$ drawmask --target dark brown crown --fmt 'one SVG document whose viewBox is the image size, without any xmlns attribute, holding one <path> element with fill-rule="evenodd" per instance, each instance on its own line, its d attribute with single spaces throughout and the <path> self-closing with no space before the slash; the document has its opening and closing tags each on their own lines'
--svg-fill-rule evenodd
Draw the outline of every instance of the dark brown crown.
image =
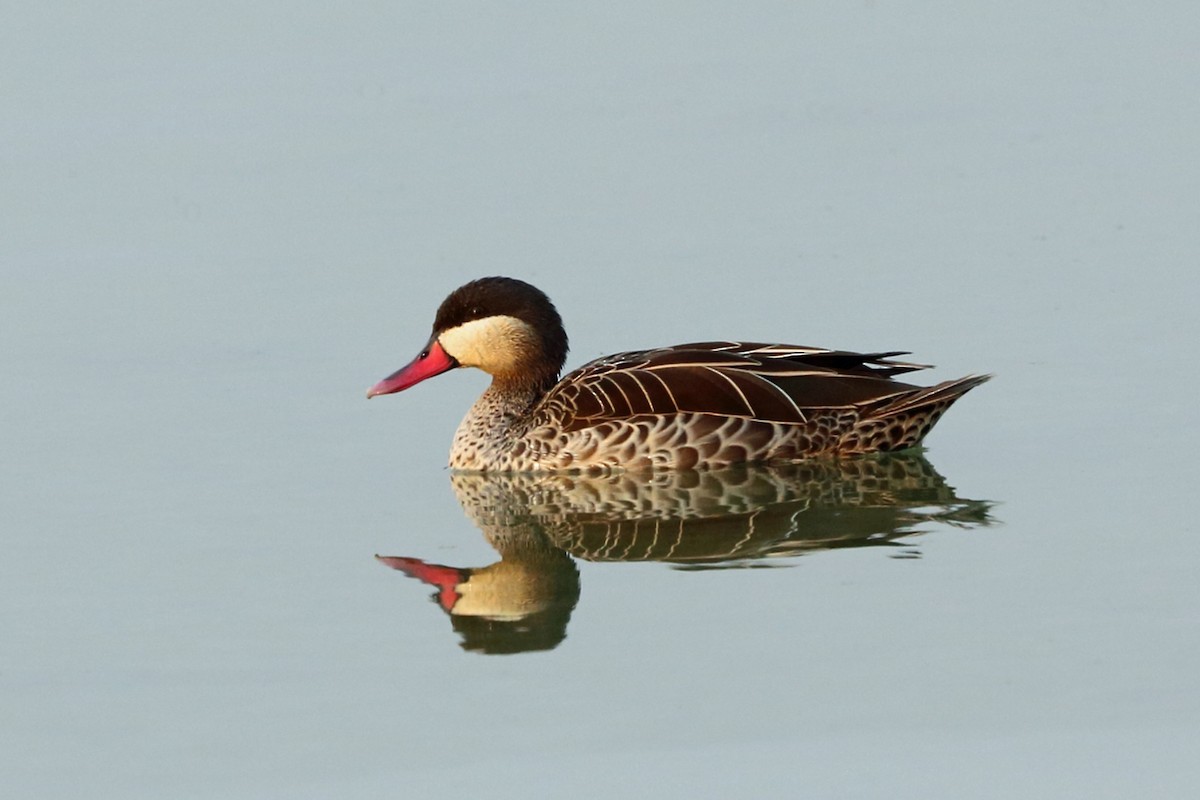
<svg viewBox="0 0 1200 800">
<path fill-rule="evenodd" d="M 495 276 L 477 279 L 458 288 L 443 301 L 436 314 L 433 330 L 436 334 L 474 320 L 494 316 L 509 316 L 523 321 L 536 331 L 541 341 L 544 358 L 548 369 L 552 366 L 553 373 L 556 377 L 565 362 L 568 350 L 568 339 L 560 317 L 552 302 L 542 291 L 527 283 L 513 278 Z"/>
</svg>

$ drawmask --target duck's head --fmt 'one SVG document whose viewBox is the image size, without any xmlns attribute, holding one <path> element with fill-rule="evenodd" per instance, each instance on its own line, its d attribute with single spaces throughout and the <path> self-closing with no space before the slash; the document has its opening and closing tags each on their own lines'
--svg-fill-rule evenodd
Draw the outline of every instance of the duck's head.
<svg viewBox="0 0 1200 800">
<path fill-rule="evenodd" d="M 486 277 L 465 284 L 450 294 L 438 309 L 429 341 L 411 363 L 371 387 L 366 397 L 399 392 L 423 380 L 460 366 L 476 367 L 490 374 L 499 382 L 545 388 L 556 379 L 566 359 L 568 341 L 559 314 L 547 296 L 535 287 L 522 281 L 504 277 Z"/>
</svg>

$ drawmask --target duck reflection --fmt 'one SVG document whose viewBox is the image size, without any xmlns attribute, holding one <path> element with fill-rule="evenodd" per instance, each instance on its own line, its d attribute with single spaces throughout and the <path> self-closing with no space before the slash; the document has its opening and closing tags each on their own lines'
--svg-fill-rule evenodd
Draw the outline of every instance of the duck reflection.
<svg viewBox="0 0 1200 800">
<path fill-rule="evenodd" d="M 378 557 L 383 563 L 438 588 L 434 598 L 449 615 L 465 649 L 493 653 L 552 649 L 565 638 L 568 620 L 581 592 L 575 558 L 591 561 L 662 561 L 687 570 L 786 564 L 787 558 L 834 548 L 892 545 L 900 558 L 920 556 L 905 540 L 943 525 L 968 528 L 991 524 L 990 502 L 960 498 L 922 455 L 906 453 L 834 461 L 598 477 L 555 474 L 451 474 L 451 484 L 464 510 L 502 557 L 498 562 L 482 568 L 456 568 L 405 557 Z"/>
<path fill-rule="evenodd" d="M 565 638 L 567 623 L 581 592 L 577 567 L 565 551 L 556 547 L 533 525 L 525 524 L 519 532 L 509 529 L 495 539 L 485 527 L 485 534 L 500 553 L 501 560 L 486 567 L 474 568 L 457 568 L 424 562 L 414 558 L 376 556 L 381 562 L 437 588 L 434 599 L 450 617 L 452 626 L 462 638 L 462 646 L 465 650 L 499 654 L 553 649 Z"/>
</svg>

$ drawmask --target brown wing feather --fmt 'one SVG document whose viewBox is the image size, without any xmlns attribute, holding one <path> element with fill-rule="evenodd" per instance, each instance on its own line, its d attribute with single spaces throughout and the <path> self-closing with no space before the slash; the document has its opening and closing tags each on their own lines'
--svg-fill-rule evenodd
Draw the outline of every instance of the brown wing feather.
<svg viewBox="0 0 1200 800">
<path fill-rule="evenodd" d="M 568 375 L 545 396 L 534 411 L 535 417 L 553 422 L 566 432 L 588 427 L 604 421 L 692 412 L 787 423 L 803 423 L 814 410 L 875 404 L 919 388 L 893 380 L 891 376 L 920 369 L 923 365 L 888 360 L 906 353 L 894 352 L 864 354 L 780 344 L 705 342 L 651 350 L 622 353 L 596 360 Z"/>
<path fill-rule="evenodd" d="M 765 361 L 781 360 L 791 362 L 800 362 L 813 367 L 822 367 L 842 371 L 888 376 L 929 368 L 929 365 L 890 360 L 898 356 L 909 355 L 908 351 L 896 351 L 865 353 L 783 344 L 723 342 L 704 342 L 680 345 L 670 349 L 705 350 L 759 358 Z"/>
</svg>

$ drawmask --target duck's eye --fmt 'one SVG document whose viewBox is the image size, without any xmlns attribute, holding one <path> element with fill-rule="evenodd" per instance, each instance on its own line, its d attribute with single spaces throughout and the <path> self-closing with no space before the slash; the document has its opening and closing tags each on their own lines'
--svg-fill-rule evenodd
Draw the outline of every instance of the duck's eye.
<svg viewBox="0 0 1200 800">
<path fill-rule="evenodd" d="M 470 315 L 473 317 L 477 317 L 481 316 L 482 312 L 481 308 L 477 306 L 473 306 L 470 310 Z"/>
<path fill-rule="evenodd" d="M 419 354 L 419 359 L 424 359 L 428 357 L 430 353 L 430 349 L 426 348 Z"/>
</svg>

